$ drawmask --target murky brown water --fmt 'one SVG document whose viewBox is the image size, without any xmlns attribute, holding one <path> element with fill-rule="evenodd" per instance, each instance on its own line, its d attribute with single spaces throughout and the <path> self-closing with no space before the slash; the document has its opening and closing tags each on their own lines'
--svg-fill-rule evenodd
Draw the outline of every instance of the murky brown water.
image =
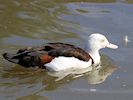
<svg viewBox="0 0 133 100">
<path fill-rule="evenodd" d="M 84 42 L 88 35 L 94 32 L 98 32 L 102 33 L 107 36 L 109 40 L 119 45 L 119 49 L 115 50 L 111 50 L 107 49 L 101 50 L 102 58 L 102 69 L 83 74 L 79 74 L 78 72 L 73 72 L 74 74 L 70 74 L 70 71 L 62 72 L 66 74 L 65 75 L 61 73 L 49 73 L 43 70 L 27 69 L 15 64 L 10 63 L 5 60 L 0 55 L 0 100 L 70 100 L 98 100 L 132 100 L 133 96 L 133 80 L 132 76 L 133 64 L 133 13 L 133 0 L 0 0 L 0 52 L 1 54 L 7 51 L 10 52 L 15 52 L 19 48 L 30 46 L 34 46 L 49 42 L 53 42 L 57 41 L 71 43 L 80 47 L 84 47 Z M 126 34 L 131 42 L 125 44 L 123 39 Z"/>
</svg>

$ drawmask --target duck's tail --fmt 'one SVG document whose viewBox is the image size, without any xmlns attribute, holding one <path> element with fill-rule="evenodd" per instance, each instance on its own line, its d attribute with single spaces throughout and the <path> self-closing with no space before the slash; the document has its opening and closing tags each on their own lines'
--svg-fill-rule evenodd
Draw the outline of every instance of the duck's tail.
<svg viewBox="0 0 133 100">
<path fill-rule="evenodd" d="M 34 67 L 39 66 L 40 60 L 39 56 L 31 56 L 27 54 L 30 52 L 21 52 L 23 53 L 18 53 L 14 54 L 6 53 L 3 54 L 3 57 L 10 62 L 21 65 L 27 67 Z"/>
<path fill-rule="evenodd" d="M 4 52 L 3 57 L 10 62 L 18 64 L 19 63 L 19 59 L 15 58 L 16 54 L 5 53 Z"/>
</svg>

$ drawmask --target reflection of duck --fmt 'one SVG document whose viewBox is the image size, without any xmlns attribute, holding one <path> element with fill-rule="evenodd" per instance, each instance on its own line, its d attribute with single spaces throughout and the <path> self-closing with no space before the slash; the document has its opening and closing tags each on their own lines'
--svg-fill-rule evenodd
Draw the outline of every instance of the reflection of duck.
<svg viewBox="0 0 133 100">
<path fill-rule="evenodd" d="M 11 62 L 15 63 L 28 67 L 33 66 L 31 67 L 39 66 L 40 68 L 44 68 L 53 71 L 59 71 L 71 68 L 79 68 L 77 69 L 89 68 L 89 70 L 92 70 L 92 67 L 89 67 L 93 64 L 97 64 L 100 62 L 100 58 L 99 51 L 101 48 L 109 47 L 110 48 L 117 48 L 117 46 L 113 44 L 109 43 L 109 42 L 105 36 L 97 33 L 90 35 L 88 39 L 86 51 L 78 47 L 73 46 L 73 45 L 62 43 L 49 43 L 43 46 L 39 47 L 33 47 L 24 49 L 20 49 L 16 54 L 12 54 L 6 53 L 3 54 L 4 58 Z"/>
<path fill-rule="evenodd" d="M 115 65 L 113 65 L 111 61 L 107 56 L 103 55 L 102 58 L 102 62 L 99 66 L 98 65 L 99 69 L 95 69 L 95 68 L 90 72 L 87 74 L 88 83 L 91 84 L 99 84 L 105 81 L 107 77 L 111 75 L 117 68 Z"/>
</svg>

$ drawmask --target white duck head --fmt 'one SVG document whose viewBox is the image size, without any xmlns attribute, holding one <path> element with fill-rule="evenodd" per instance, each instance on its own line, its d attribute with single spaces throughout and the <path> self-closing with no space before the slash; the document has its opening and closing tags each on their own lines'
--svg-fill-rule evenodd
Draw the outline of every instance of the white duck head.
<svg viewBox="0 0 133 100">
<path fill-rule="evenodd" d="M 87 51 L 93 59 L 94 60 L 94 64 L 96 64 L 100 63 L 100 57 L 99 50 L 103 48 L 107 48 L 106 47 L 114 49 L 118 48 L 118 46 L 109 42 L 107 38 L 103 35 L 99 33 L 94 33 L 90 35 L 88 39 L 88 40 L 87 44 L 88 42 L 87 47 Z"/>
</svg>

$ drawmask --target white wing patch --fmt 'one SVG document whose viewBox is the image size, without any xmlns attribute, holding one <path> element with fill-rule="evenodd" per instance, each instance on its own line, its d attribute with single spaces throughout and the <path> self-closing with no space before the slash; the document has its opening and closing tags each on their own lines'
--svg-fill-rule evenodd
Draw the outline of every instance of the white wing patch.
<svg viewBox="0 0 133 100">
<path fill-rule="evenodd" d="M 81 69 L 85 68 L 90 67 L 90 70 L 92 70 L 91 63 L 92 65 L 92 60 L 90 59 L 87 63 L 86 61 L 82 61 L 74 57 L 69 57 L 59 56 L 61 57 L 54 58 L 51 62 L 44 65 L 46 68 L 47 69 L 51 71 L 59 71 L 72 68 L 75 69 L 73 68 L 77 69 Z"/>
</svg>

